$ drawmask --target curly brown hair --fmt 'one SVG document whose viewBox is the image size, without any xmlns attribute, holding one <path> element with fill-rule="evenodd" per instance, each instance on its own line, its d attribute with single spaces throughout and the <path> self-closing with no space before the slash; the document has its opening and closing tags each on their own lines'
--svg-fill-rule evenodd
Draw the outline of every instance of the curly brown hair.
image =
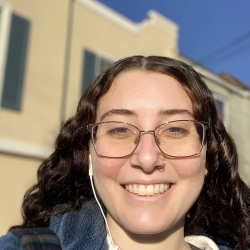
<svg viewBox="0 0 250 250">
<path fill-rule="evenodd" d="M 140 56 L 133 56 L 121 60 L 112 65 L 108 70 L 98 76 L 89 86 L 79 102 L 76 114 L 64 124 L 56 141 L 54 153 L 40 165 L 37 175 L 38 182 L 27 191 L 24 198 L 22 209 L 24 221 L 22 225 L 13 227 L 45 227 L 49 225 L 50 216 L 55 213 L 60 214 L 80 208 L 84 202 L 93 198 L 88 172 L 88 162 L 90 134 L 87 130 L 87 124 L 96 122 L 96 111 L 101 97 L 106 94 L 115 79 L 120 73 L 133 70 L 162 73 L 173 77 L 178 80 L 192 101 L 195 120 L 211 122 L 211 128 L 207 132 L 207 147 L 206 166 L 208 171 L 203 188 L 198 199 L 191 208 L 185 222 L 185 235 L 196 234 L 207 234 L 218 237 L 227 241 L 236 249 L 245 249 L 250 246 L 250 190 L 241 179 L 238 172 L 238 158 L 236 148 L 233 140 L 227 132 L 217 113 L 212 93 L 196 71 L 190 66 L 184 63 L 170 58 L 155 56 L 144 57 Z"/>
</svg>

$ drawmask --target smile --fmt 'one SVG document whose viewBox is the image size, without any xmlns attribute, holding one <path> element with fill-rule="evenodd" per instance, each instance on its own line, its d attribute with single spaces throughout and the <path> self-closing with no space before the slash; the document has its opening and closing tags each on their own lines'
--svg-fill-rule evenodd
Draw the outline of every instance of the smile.
<svg viewBox="0 0 250 250">
<path fill-rule="evenodd" d="M 156 194 L 161 194 L 165 192 L 170 188 L 170 184 L 165 184 L 161 183 L 163 184 L 146 185 L 134 184 L 128 184 L 124 186 L 125 188 L 128 192 L 136 194 L 142 196 L 152 196 Z"/>
</svg>

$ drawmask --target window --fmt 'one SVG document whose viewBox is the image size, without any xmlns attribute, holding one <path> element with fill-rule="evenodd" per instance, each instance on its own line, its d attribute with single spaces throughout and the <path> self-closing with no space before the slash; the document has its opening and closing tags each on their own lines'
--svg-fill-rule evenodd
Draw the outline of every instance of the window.
<svg viewBox="0 0 250 250">
<path fill-rule="evenodd" d="M 2 72 L 4 77 L 1 80 L 1 106 L 7 108 L 18 111 L 21 109 L 21 100 L 23 85 L 27 48 L 29 29 L 29 21 L 13 13 L 10 16 L 10 26 L 9 33 L 5 50 L 7 52 L 5 57 L 2 61 Z M 2 19 L 1 19 L 0 26 L 2 23 Z M 2 11 L 1 13 L 1 17 L 2 18 Z"/>
<path fill-rule="evenodd" d="M 102 72 L 108 68 L 112 64 L 114 60 L 112 60 L 99 54 L 97 54 L 93 52 L 86 49 L 85 48 L 83 55 L 83 71 L 82 84 L 82 88 L 81 90 L 83 94 L 84 92 L 88 86 L 94 79 L 96 77 Z"/>
<path fill-rule="evenodd" d="M 224 123 L 225 125 L 226 121 L 226 101 L 223 97 L 217 96 L 219 95 L 214 94 L 214 98 L 217 111 L 220 117 Z"/>
<path fill-rule="evenodd" d="M 1 102 L 3 86 L 4 76 L 6 61 L 7 51 L 8 47 L 9 33 L 11 18 L 11 10 L 10 5 L 2 1 L 0 1 L 0 105 L 1 107 Z"/>
</svg>

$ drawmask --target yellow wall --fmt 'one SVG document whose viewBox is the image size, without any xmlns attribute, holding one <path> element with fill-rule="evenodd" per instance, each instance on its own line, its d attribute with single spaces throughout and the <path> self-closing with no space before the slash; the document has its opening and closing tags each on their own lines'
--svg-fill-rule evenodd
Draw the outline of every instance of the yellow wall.
<svg viewBox="0 0 250 250">
<path fill-rule="evenodd" d="M 7 0 L 14 12 L 30 21 L 30 25 L 26 66 L 21 112 L 11 111 L 8 109 L 0 108 L 0 137 L 29 142 L 45 146 L 51 145 L 58 130 L 60 120 L 59 120 L 61 100 L 62 82 L 65 50 L 66 24 L 67 18 L 66 14 L 67 8 L 67 1 L 55 0 L 46 0 L 40 1 L 26 0 L 22 1 L 16 0 Z"/>
<path fill-rule="evenodd" d="M 22 222 L 21 211 L 21 205 L 23 196 L 26 191 L 29 187 L 35 183 L 36 177 L 37 166 L 41 163 L 37 160 L 24 158 L 16 156 L 12 156 L 0 153 L 0 195 L 1 199 L 0 206 L 0 236 L 6 233 L 9 227 Z"/>
</svg>

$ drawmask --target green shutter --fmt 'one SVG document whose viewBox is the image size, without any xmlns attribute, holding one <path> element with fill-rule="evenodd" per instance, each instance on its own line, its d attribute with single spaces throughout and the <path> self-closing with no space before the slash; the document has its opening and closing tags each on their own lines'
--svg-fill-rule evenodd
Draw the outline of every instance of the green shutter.
<svg viewBox="0 0 250 250">
<path fill-rule="evenodd" d="M 29 28 L 29 21 L 20 17 L 15 14 L 12 14 L 11 26 L 10 33 L 8 50 L 7 57 L 6 65 L 4 82 L 3 89 L 2 102 L 1 106 L 11 109 L 19 111 L 21 108 L 21 101 L 23 86 L 25 66 L 26 59 L 27 47 Z"/>
<path fill-rule="evenodd" d="M 81 88 L 82 93 L 82 95 L 90 83 L 94 80 L 95 76 L 96 59 L 96 55 L 92 52 L 88 50 L 85 49 L 83 55 L 83 68 L 82 85 L 82 90 Z"/>
</svg>

